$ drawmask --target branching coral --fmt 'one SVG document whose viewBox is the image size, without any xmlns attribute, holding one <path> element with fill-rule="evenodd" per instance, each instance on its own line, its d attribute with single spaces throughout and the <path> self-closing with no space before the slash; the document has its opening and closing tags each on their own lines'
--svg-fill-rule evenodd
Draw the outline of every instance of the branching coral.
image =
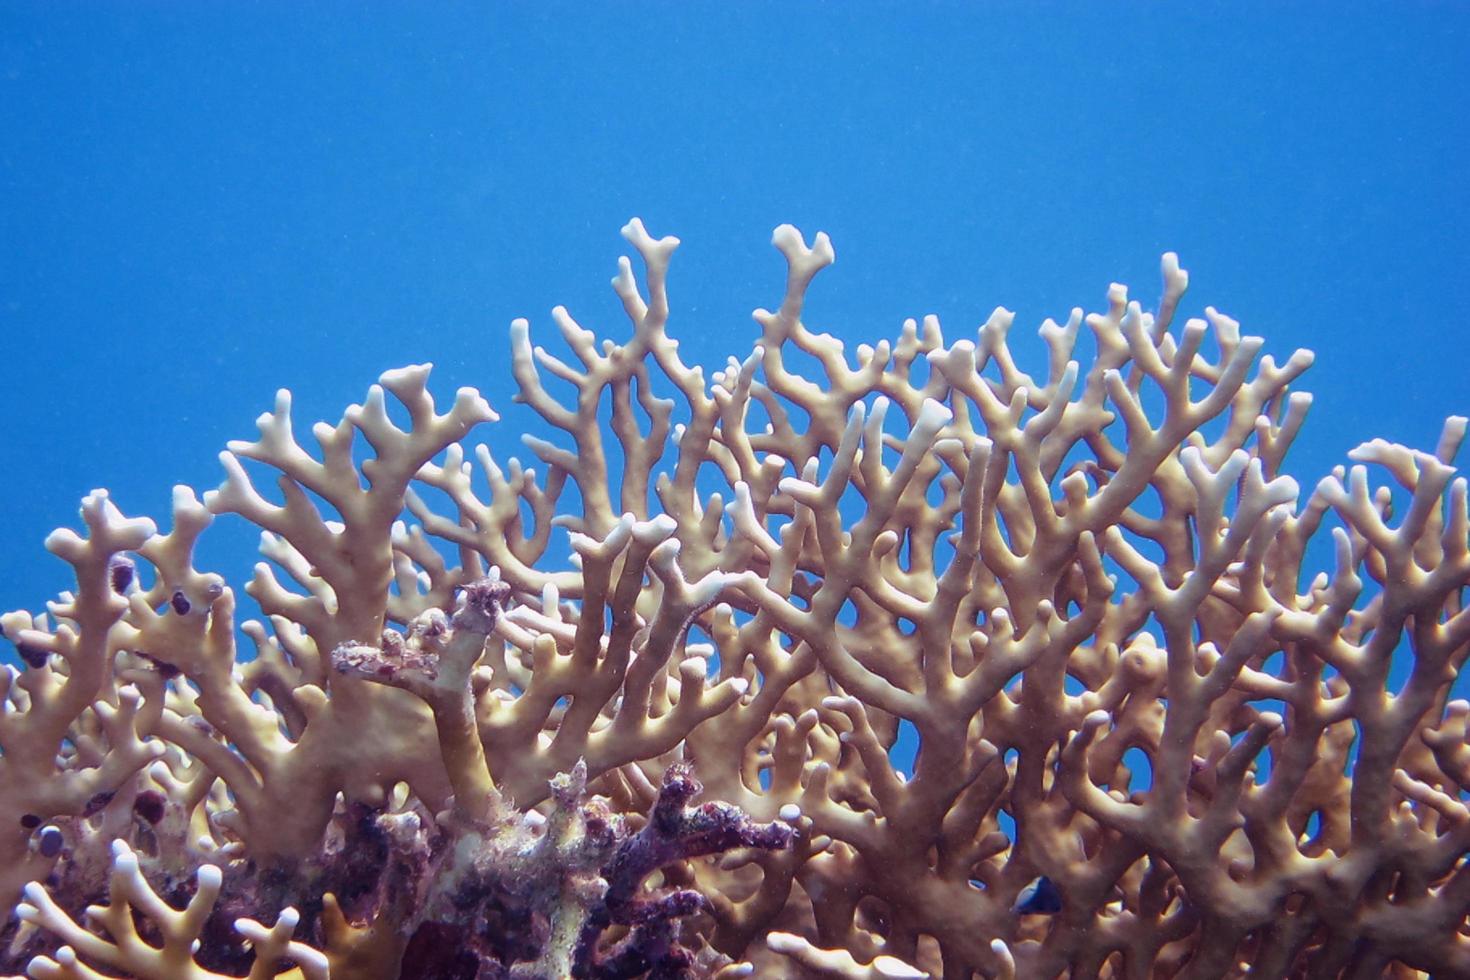
<svg viewBox="0 0 1470 980">
<path fill-rule="evenodd" d="M 61 947 L 55 960 L 42 955 L 31 962 L 30 973 L 37 978 L 66 978 L 70 980 L 92 980 L 107 976 L 87 967 L 81 960 L 89 960 L 136 975 L 177 977 L 181 980 L 210 980 L 220 975 L 198 968 L 193 955 L 196 942 L 201 943 L 223 881 L 219 867 L 203 865 L 197 874 L 197 889 L 183 910 L 173 910 L 154 892 L 140 871 L 138 856 L 122 840 L 114 841 L 114 857 L 107 906 L 88 908 L 87 918 L 103 928 L 107 939 L 81 926 L 60 908 L 40 884 L 29 884 L 17 913 L 21 921 L 43 928 L 71 945 Z M 283 957 L 296 961 L 300 968 L 285 975 L 302 980 L 327 980 L 328 960 L 319 952 L 289 939 L 300 918 L 294 908 L 283 909 L 271 929 L 244 918 L 235 924 L 236 931 L 253 945 L 258 953 L 249 980 L 265 980 L 276 975 L 274 965 Z M 141 915 L 159 934 L 161 941 L 156 947 L 139 934 L 135 915 Z"/>
<path fill-rule="evenodd" d="M 613 284 L 633 327 L 625 343 L 599 342 L 560 307 L 553 314 L 571 359 L 532 346 L 525 320 L 511 327 L 517 396 L 545 425 L 525 442 L 542 470 L 461 443 L 497 415 L 469 388 L 441 413 L 423 365 L 390 372 L 336 425 L 317 424 L 314 452 L 296 441 L 285 391 L 251 443 L 231 443 L 219 491 L 175 490 L 172 529 L 124 517 L 100 490 L 83 502 L 86 537 L 59 530 L 47 546 L 76 569 L 77 588 L 41 614 L 0 618 L 26 667 L 0 676 L 0 894 L 21 907 L 8 932 L 10 963 L 35 975 L 428 977 L 835 976 L 1394 976 L 1470 974 L 1470 770 L 1465 743 L 1470 707 L 1452 689 L 1470 651 L 1470 506 L 1453 464 L 1467 421 L 1452 417 L 1432 454 L 1372 440 L 1306 494 L 1281 468 L 1311 401 L 1290 388 L 1312 360 L 1301 350 L 1279 364 L 1223 313 L 1174 324 L 1188 277 L 1169 255 L 1155 315 L 1112 286 L 1104 312 L 1044 323 L 1045 373 L 1024 373 L 1007 344 L 1013 315 L 998 309 L 972 338 L 947 342 L 935 317 L 853 352 L 801 322 L 805 291 L 834 251 L 784 225 L 774 236 L 789 269 L 780 307 L 755 312 L 761 335 L 748 356 L 705 378 L 666 333 L 671 238 L 653 239 L 636 220 L 624 230 L 647 269 L 641 284 L 625 259 Z M 198 537 L 223 513 L 259 526 L 264 558 L 246 589 L 264 618 L 237 623 L 235 590 L 195 560 Z M 1336 567 L 1314 568 L 1325 539 Z M 565 531 L 572 563 L 553 557 Z M 894 758 L 913 739 L 912 767 Z"/>
</svg>

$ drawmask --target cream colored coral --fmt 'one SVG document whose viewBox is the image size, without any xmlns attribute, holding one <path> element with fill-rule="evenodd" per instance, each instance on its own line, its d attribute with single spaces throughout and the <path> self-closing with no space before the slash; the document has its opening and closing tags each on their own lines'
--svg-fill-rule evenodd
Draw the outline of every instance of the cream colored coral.
<svg viewBox="0 0 1470 980">
<path fill-rule="evenodd" d="M 77 568 L 78 588 L 47 616 L 8 614 L 4 630 L 46 663 L 1 680 L 0 743 L 11 789 L 0 795 L 0 829 L 27 814 L 66 825 L 70 867 L 85 869 L 112 835 L 141 834 L 128 808 L 147 791 L 179 802 L 168 827 L 188 827 L 138 859 L 144 871 L 243 854 L 274 868 L 314 858 L 339 800 L 380 807 L 397 783 L 432 813 L 497 794 L 544 807 L 549 778 L 585 759 L 589 786 L 622 813 L 645 813 L 668 762 L 692 761 L 710 797 L 804 830 L 793 850 L 729 855 L 682 870 L 714 904 L 698 933 L 712 964 L 861 971 L 907 964 L 921 975 L 1227 975 L 1246 959 L 1263 971 L 1470 972 L 1466 706 L 1451 689 L 1470 654 L 1470 502 L 1455 463 L 1468 423 L 1453 417 L 1433 453 L 1370 440 L 1324 480 L 1303 487 L 1282 469 L 1311 404 L 1294 386 L 1313 358 L 1301 350 L 1279 361 L 1217 309 L 1178 323 L 1188 276 L 1168 254 L 1156 313 L 1113 284 L 1101 311 L 1042 323 L 1038 369 L 1023 370 L 1012 312 L 998 308 L 971 333 L 947 332 L 935 317 L 907 321 L 896 337 L 850 348 L 803 321 L 807 290 L 836 256 L 830 240 L 783 226 L 772 236 L 787 273 L 776 309 L 755 311 L 758 338 L 717 372 L 684 363 L 670 329 L 669 270 L 678 243 L 633 221 L 623 230 L 645 270 L 624 259 L 613 284 L 628 323 L 619 343 L 554 310 L 562 351 L 534 344 L 527 320 L 511 325 L 511 372 L 540 427 L 525 437 L 525 461 L 466 442 L 497 414 L 470 388 L 442 413 L 429 395 L 427 365 L 390 372 L 339 423 L 314 426 L 315 447 L 298 442 L 284 391 L 254 442 L 231 443 L 218 492 L 176 491 L 171 531 L 123 517 L 100 492 L 83 505 L 89 538 L 58 534 L 49 544 Z M 456 590 L 494 575 L 507 588 L 505 616 L 453 650 L 453 684 L 331 669 L 334 650 L 390 653 L 454 614 Z M 264 616 L 237 624 L 240 598 L 222 576 L 196 565 L 195 542 L 225 512 L 261 528 L 263 560 L 246 590 Z M 0 835 L 0 888 L 49 871 L 26 834 Z M 1044 876 L 1060 896 L 1060 914 L 1017 910 L 1017 895 Z M 109 562 L 130 554 L 148 574 L 121 592 L 108 587 Z M 343 941 L 356 925 L 329 911 L 325 931 Z M 892 758 L 901 737 L 920 746 L 912 768 Z M 571 563 L 549 559 L 556 535 L 566 534 Z M 1319 542 L 1336 565 L 1315 566 Z"/>
<path fill-rule="evenodd" d="M 25 899 L 16 910 L 21 920 L 55 935 L 63 944 L 54 956 L 38 956 L 29 965 L 28 974 L 36 980 L 106 980 L 106 976 L 87 965 L 88 961 L 136 977 L 175 980 L 227 980 L 223 975 L 204 970 L 194 962 L 194 954 L 221 887 L 221 869 L 207 864 L 197 872 L 197 891 L 183 910 L 173 909 L 154 892 L 140 871 L 137 855 L 122 841 L 115 841 L 108 905 L 87 908 L 86 919 L 97 931 L 81 926 L 60 909 L 38 882 L 26 886 Z M 257 961 L 247 980 L 328 980 L 327 959 L 321 953 L 291 939 L 300 916 L 289 907 L 279 914 L 273 927 L 266 927 L 250 919 L 238 919 L 234 929 L 253 946 Z M 138 934 L 134 913 L 144 916 L 162 936 L 162 945 L 154 946 Z M 296 963 L 296 969 L 282 974 L 275 973 L 275 964 L 283 958 Z"/>
</svg>

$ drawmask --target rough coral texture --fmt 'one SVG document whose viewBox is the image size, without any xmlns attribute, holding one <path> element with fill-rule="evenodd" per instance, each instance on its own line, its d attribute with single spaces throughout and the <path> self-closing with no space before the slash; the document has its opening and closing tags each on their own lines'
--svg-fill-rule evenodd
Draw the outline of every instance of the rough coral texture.
<svg viewBox="0 0 1470 980">
<path fill-rule="evenodd" d="M 785 293 L 748 355 L 709 375 L 683 362 L 666 329 L 671 238 L 653 239 L 636 220 L 624 230 L 647 270 L 640 283 L 626 259 L 613 283 L 633 328 L 625 342 L 598 341 L 562 308 L 554 314 L 570 358 L 533 347 L 524 320 L 511 327 L 518 398 L 544 420 L 546 437 L 526 437 L 536 468 L 461 445 L 497 416 L 473 389 L 440 411 L 423 365 L 389 372 L 335 426 L 319 422 L 301 444 L 283 391 L 255 441 L 231 443 L 218 491 L 176 490 L 170 531 L 122 514 L 101 490 L 83 501 L 84 534 L 58 530 L 46 545 L 75 568 L 77 586 L 42 614 L 9 613 L 0 622 L 25 666 L 0 673 L 0 902 L 19 907 L 4 936 L 8 968 L 38 977 L 730 977 L 1469 976 L 1470 706 L 1452 691 L 1470 648 L 1467 482 L 1452 466 L 1467 420 L 1452 417 L 1432 453 L 1372 440 L 1305 493 L 1281 468 L 1311 401 L 1291 387 L 1312 360 L 1303 350 L 1278 363 L 1222 313 L 1175 323 L 1187 275 L 1166 255 L 1163 299 L 1152 315 L 1114 285 L 1101 312 L 1042 325 L 1043 370 L 1023 372 L 1006 342 L 1013 315 L 998 309 L 975 335 L 948 342 L 933 317 L 855 352 L 802 324 L 804 294 L 834 252 L 783 225 L 773 239 L 788 265 Z M 263 617 L 237 622 L 235 588 L 195 559 L 197 538 L 224 513 L 259 526 L 264 559 L 245 588 Z M 911 766 L 892 752 L 916 741 Z"/>
</svg>

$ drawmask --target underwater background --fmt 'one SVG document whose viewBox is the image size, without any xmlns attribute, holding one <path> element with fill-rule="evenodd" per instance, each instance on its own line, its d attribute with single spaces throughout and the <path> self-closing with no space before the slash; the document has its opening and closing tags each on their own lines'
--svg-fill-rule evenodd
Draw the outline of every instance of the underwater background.
<svg viewBox="0 0 1470 980">
<path fill-rule="evenodd" d="M 517 452 L 531 413 L 510 404 L 508 322 L 527 315 L 537 342 L 558 346 L 549 310 L 561 303 L 598 335 L 625 338 L 629 327 L 607 282 L 628 247 L 617 231 L 632 216 L 683 240 L 671 273 L 672 322 L 685 361 L 717 370 L 758 336 L 749 311 L 780 302 L 785 267 L 768 240 L 779 222 L 831 234 L 839 257 L 810 292 L 805 321 L 854 345 L 896 336 L 905 317 L 939 314 L 950 341 L 972 333 L 997 304 L 1018 312 L 1011 343 L 1024 370 L 1045 370 L 1036 326 L 1077 306 L 1099 311 L 1114 280 L 1151 309 L 1160 291 L 1159 254 L 1174 249 L 1193 276 L 1185 313 L 1217 305 L 1281 361 L 1299 346 L 1318 353 L 1301 386 L 1317 398 L 1286 467 L 1308 490 L 1357 444 L 1376 436 L 1432 451 L 1445 415 L 1470 413 L 1470 184 L 1470 4 L 774 4 L 61 4 L 4 2 L 0 24 L 0 609 L 35 609 L 72 581 L 41 543 L 52 527 L 76 524 L 79 497 L 102 485 L 125 512 L 167 522 L 173 484 L 212 489 L 223 476 L 215 457 L 228 439 L 251 439 L 278 386 L 294 391 L 296 427 L 338 418 L 386 368 L 432 360 L 436 395 L 476 385 L 505 419 L 476 433 L 502 456 Z M 224 519 L 207 535 L 201 563 L 242 584 L 256 559 L 254 535 Z"/>
</svg>

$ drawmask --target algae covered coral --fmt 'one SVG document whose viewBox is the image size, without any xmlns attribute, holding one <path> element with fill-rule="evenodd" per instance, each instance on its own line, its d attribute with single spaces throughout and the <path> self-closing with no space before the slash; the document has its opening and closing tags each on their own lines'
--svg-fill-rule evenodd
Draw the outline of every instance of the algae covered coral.
<svg viewBox="0 0 1470 980">
<path fill-rule="evenodd" d="M 625 260 L 614 284 L 633 329 L 625 342 L 601 341 L 558 308 L 568 359 L 533 346 L 524 320 L 511 327 L 520 398 L 550 430 L 525 439 L 535 467 L 465 444 L 498 416 L 472 388 L 436 405 L 424 365 L 389 372 L 335 425 L 318 423 L 303 446 L 284 391 L 253 442 L 230 443 L 218 491 L 176 490 L 170 530 L 123 514 L 102 490 L 83 501 L 84 534 L 58 530 L 47 546 L 76 569 L 77 587 L 40 615 L 14 611 L 0 621 L 26 666 L 0 677 L 0 893 L 19 908 L 6 933 L 10 968 L 37 976 L 235 977 L 1152 976 L 1450 974 L 1470 971 L 1466 704 L 1450 691 L 1470 649 L 1467 483 L 1453 467 L 1467 421 L 1452 417 L 1433 453 L 1372 440 L 1306 493 L 1280 468 L 1311 401 L 1290 387 L 1312 361 L 1303 350 L 1278 363 L 1223 313 L 1174 323 L 1187 275 L 1166 255 L 1163 298 L 1152 315 L 1115 285 L 1102 312 L 1043 323 L 1044 373 L 1024 372 L 1006 343 L 1013 316 L 998 309 L 974 336 L 948 342 L 935 317 L 854 352 L 802 323 L 803 297 L 832 247 L 777 228 L 787 287 L 748 355 L 709 375 L 682 360 L 666 328 L 672 238 L 653 239 L 636 220 L 624 230 L 646 267 L 641 282 Z M 264 560 L 244 587 L 263 615 L 237 622 L 235 587 L 195 561 L 196 540 L 223 513 L 259 526 Z M 1306 556 L 1318 536 L 1330 539 L 1336 567 L 1316 574 Z M 892 755 L 906 738 L 919 746 L 911 767 Z M 565 533 L 573 560 L 550 557 Z"/>
</svg>

